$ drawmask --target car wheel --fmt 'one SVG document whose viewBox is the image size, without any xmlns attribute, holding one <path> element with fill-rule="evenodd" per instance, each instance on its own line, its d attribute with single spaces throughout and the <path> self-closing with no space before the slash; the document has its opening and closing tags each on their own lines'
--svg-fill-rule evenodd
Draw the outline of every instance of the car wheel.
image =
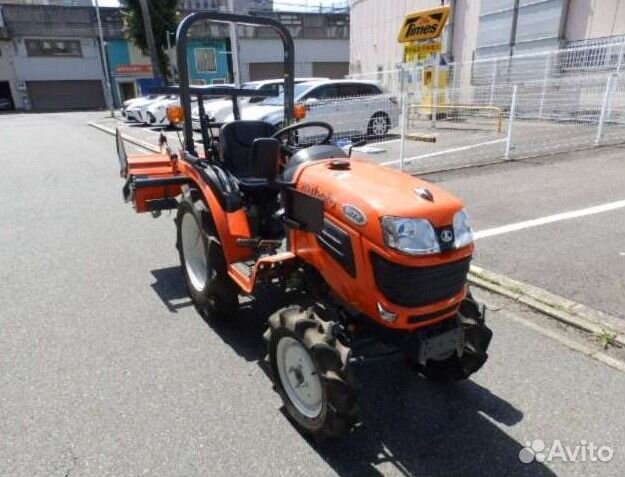
<svg viewBox="0 0 625 477">
<path fill-rule="evenodd" d="M 387 114 L 382 112 L 378 112 L 372 116 L 369 122 L 367 131 L 369 136 L 377 137 L 381 137 L 385 136 L 388 131 L 390 127 L 390 120 Z"/>
</svg>

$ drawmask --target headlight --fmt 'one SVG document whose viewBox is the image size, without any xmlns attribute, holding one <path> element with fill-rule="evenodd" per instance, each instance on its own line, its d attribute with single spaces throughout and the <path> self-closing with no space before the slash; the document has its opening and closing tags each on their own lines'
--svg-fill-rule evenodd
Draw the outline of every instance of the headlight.
<svg viewBox="0 0 625 477">
<path fill-rule="evenodd" d="M 429 221 L 421 219 L 390 217 L 383 217 L 381 222 L 385 241 L 388 246 L 402 252 L 413 255 L 419 255 L 436 253 L 440 253 L 440 247 L 433 227 Z"/>
<path fill-rule="evenodd" d="M 461 248 L 467 246 L 473 242 L 473 237 L 468 215 L 464 209 L 455 214 L 453 220 L 453 225 L 455 240 L 455 248 Z"/>
</svg>

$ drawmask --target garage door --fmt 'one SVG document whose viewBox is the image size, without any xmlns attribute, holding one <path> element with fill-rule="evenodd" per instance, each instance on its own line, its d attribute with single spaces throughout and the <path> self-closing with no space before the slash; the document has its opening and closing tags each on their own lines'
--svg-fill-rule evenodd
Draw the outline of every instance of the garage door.
<svg viewBox="0 0 625 477">
<path fill-rule="evenodd" d="M 327 77 L 333 79 L 341 79 L 345 77 L 349 72 L 349 62 L 313 62 L 313 76 L 318 77 Z"/>
<path fill-rule="evenodd" d="M 266 63 L 250 63 L 249 67 L 250 79 L 252 81 L 268 79 L 275 79 L 283 77 L 283 63 L 279 62 L 270 62 Z"/>
<path fill-rule="evenodd" d="M 61 110 L 84 109 L 97 109 L 106 107 L 102 87 L 102 83 L 98 80 L 73 80 L 71 81 L 33 81 L 27 82 L 27 87 L 33 110 Z"/>
</svg>

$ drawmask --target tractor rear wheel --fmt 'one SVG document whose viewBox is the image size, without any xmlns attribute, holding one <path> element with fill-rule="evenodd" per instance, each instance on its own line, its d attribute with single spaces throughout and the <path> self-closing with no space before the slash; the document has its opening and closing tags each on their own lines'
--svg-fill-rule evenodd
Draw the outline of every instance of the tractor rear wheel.
<svg viewBox="0 0 625 477">
<path fill-rule="evenodd" d="M 222 315 L 227 315 L 235 311 L 238 306 L 238 289 L 236 285 L 228 275 L 224 256 L 220 245 L 217 240 L 217 234 L 211 216 L 204 202 L 199 198 L 200 194 L 197 190 L 188 190 L 179 205 L 176 219 L 177 231 L 177 239 L 176 246 L 179 252 L 182 271 L 191 300 L 198 311 L 205 318 Z"/>
<path fill-rule="evenodd" d="M 461 304 L 457 316 L 464 333 L 464 348 L 461 356 L 455 355 L 441 361 L 428 360 L 425 365 L 421 364 L 416 365 L 418 371 L 432 382 L 447 383 L 466 379 L 481 368 L 488 359 L 487 349 L 492 337 L 492 332 L 485 324 L 485 318 L 477 302 L 469 292 Z"/>
<path fill-rule="evenodd" d="M 282 398 L 288 415 L 303 432 L 321 440 L 339 436 L 351 429 L 356 421 L 358 412 L 356 390 L 348 366 L 350 350 L 332 335 L 330 323 L 322 321 L 312 307 L 306 308 L 296 306 L 284 308 L 272 315 L 269 320 L 269 326 L 264 336 L 268 349 L 268 357 L 275 388 Z"/>
</svg>

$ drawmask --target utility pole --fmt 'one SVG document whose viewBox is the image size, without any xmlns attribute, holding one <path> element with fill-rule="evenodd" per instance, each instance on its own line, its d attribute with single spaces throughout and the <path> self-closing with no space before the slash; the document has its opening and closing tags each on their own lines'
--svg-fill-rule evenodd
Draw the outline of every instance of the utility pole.
<svg viewBox="0 0 625 477">
<path fill-rule="evenodd" d="M 147 0 L 139 0 L 141 8 L 147 45 L 148 45 L 148 51 L 150 56 L 154 79 L 162 81 L 163 77 L 159 64 L 156 46 L 153 33 L 149 9 Z"/>
<path fill-rule="evenodd" d="M 109 109 L 111 117 L 114 117 L 114 107 L 112 93 L 112 87 L 109 72 L 106 51 L 104 42 L 103 33 L 99 8 L 98 0 L 95 0 L 95 4 L 96 16 L 98 27 L 100 48 L 101 52 L 101 58 L 105 80 L 104 82 L 105 86 L 105 94 L 107 105 Z"/>
<path fill-rule="evenodd" d="M 231 53 L 233 72 L 233 77 L 234 83 L 236 88 L 239 88 L 241 84 L 239 62 L 239 56 L 238 41 L 236 28 L 236 24 L 230 21 L 229 26 L 229 31 L 231 42 Z M 234 6 L 234 0 L 228 0 L 228 8 L 231 13 L 235 13 Z"/>
</svg>

